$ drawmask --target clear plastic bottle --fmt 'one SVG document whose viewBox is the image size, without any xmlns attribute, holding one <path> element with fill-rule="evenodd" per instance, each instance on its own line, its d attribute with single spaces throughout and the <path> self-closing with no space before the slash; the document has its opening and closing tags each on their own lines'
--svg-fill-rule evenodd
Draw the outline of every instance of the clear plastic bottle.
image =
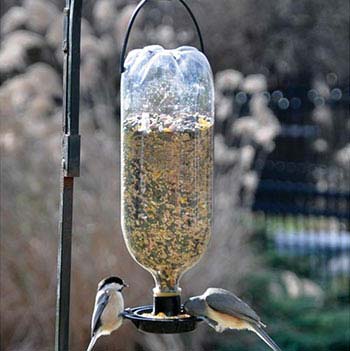
<svg viewBox="0 0 350 351">
<path fill-rule="evenodd" d="M 122 139 L 122 230 L 129 251 L 135 260 L 153 275 L 156 284 L 154 296 L 168 296 L 180 294 L 179 281 L 181 275 L 198 261 L 205 251 L 211 235 L 212 219 L 213 138 L 214 114 L 214 92 L 211 68 L 205 56 L 195 48 L 189 47 L 167 50 L 159 46 L 150 46 L 131 51 L 127 57 L 121 83 Z"/>
</svg>

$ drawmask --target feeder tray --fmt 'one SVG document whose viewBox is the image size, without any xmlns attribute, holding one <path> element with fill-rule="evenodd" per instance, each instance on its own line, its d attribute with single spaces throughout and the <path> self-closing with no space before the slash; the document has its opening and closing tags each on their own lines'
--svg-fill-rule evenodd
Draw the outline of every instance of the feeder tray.
<svg viewBox="0 0 350 351">
<path fill-rule="evenodd" d="M 166 334 L 183 333 L 192 331 L 196 328 L 196 324 L 202 320 L 191 316 L 187 317 L 171 318 L 153 318 L 148 316 L 153 312 L 153 305 L 148 305 L 144 306 L 129 308 L 125 309 L 123 314 L 125 318 L 131 320 L 136 327 L 141 331 L 151 333 Z M 181 313 L 185 313 L 182 305 Z"/>
</svg>

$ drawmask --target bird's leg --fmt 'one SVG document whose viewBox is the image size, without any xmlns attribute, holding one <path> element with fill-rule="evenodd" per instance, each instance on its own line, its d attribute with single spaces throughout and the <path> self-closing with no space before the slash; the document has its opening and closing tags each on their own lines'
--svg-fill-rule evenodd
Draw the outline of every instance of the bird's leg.
<svg viewBox="0 0 350 351">
<path fill-rule="evenodd" d="M 204 317 L 204 319 L 210 327 L 214 328 L 216 331 L 222 333 L 224 330 L 224 328 L 223 328 L 214 320 L 207 317 Z"/>
<path fill-rule="evenodd" d="M 224 332 L 224 331 L 226 328 L 219 324 L 218 323 L 215 327 L 215 330 L 220 333 Z"/>
</svg>

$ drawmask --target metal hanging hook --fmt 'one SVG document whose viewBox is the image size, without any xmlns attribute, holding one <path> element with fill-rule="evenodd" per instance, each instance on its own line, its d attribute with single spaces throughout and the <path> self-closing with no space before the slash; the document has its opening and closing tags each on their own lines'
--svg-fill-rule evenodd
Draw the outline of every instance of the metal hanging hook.
<svg viewBox="0 0 350 351">
<path fill-rule="evenodd" d="M 142 0 L 137 6 L 132 15 L 129 21 L 125 37 L 122 48 L 121 55 L 120 64 L 121 72 L 122 74 L 125 70 L 124 64 L 125 62 L 125 57 L 128 43 L 132 27 L 135 21 L 138 14 L 142 8 L 149 0 Z M 190 8 L 184 0 L 178 0 L 185 8 L 189 14 L 196 28 L 196 29 L 199 39 L 201 51 L 202 51 L 204 55 L 204 45 L 202 35 L 197 21 L 193 13 Z M 167 0 L 170 1 L 172 0 Z"/>
</svg>

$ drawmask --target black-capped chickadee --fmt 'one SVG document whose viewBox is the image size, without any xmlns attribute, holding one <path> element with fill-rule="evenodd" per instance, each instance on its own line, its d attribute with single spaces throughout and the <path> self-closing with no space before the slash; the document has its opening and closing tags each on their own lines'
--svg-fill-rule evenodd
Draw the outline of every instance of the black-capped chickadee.
<svg viewBox="0 0 350 351">
<path fill-rule="evenodd" d="M 281 351 L 277 345 L 262 328 L 266 326 L 261 322 L 260 318 L 251 307 L 232 293 L 226 290 L 218 288 L 208 288 L 203 295 L 189 298 L 184 305 L 186 312 L 193 316 L 201 317 L 212 327 L 218 332 L 222 332 L 227 329 L 234 329 L 241 330 L 246 329 L 255 332 L 273 351 Z"/>
<path fill-rule="evenodd" d="M 112 276 L 102 280 L 98 285 L 91 325 L 91 340 L 87 349 L 87 351 L 91 351 L 92 350 L 97 339 L 103 335 L 110 335 L 112 332 L 120 327 L 123 321 L 122 313 L 124 310 L 124 300 L 122 294 L 123 287 L 128 287 L 128 285 L 124 283 L 122 279 L 118 277 Z"/>
</svg>

